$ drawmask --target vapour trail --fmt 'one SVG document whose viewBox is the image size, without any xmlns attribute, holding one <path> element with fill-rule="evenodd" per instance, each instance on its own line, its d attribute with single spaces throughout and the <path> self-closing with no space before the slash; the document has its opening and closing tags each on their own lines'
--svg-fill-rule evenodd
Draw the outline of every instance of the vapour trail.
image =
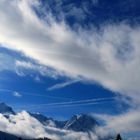
<svg viewBox="0 0 140 140">
<path fill-rule="evenodd" d="M 78 104 L 71 104 L 65 105 L 67 104 L 63 105 L 51 106 L 46 107 L 46 106 L 41 106 L 43 107 L 39 106 L 35 108 L 27 108 L 31 110 L 36 109 L 40 109 L 45 107 L 47 108 L 53 108 L 66 107 L 71 107 L 84 106 L 94 105 L 98 104 L 102 104 L 107 102 L 107 100 L 106 101 L 99 102 L 95 102 L 91 103 L 93 102 L 89 103 L 84 103 L 80 104 L 82 103 Z M 114 101 L 112 100 L 108 100 L 109 101 Z"/>
<path fill-rule="evenodd" d="M 34 105 L 28 106 L 28 108 L 39 108 L 37 107 L 41 108 L 39 107 L 45 107 L 60 106 L 69 106 L 78 105 L 87 104 L 100 103 L 106 101 L 111 101 L 116 99 L 116 97 L 111 97 L 109 98 L 101 98 L 95 99 L 81 100 L 67 102 L 63 102 L 51 103 L 44 104 Z"/>
</svg>

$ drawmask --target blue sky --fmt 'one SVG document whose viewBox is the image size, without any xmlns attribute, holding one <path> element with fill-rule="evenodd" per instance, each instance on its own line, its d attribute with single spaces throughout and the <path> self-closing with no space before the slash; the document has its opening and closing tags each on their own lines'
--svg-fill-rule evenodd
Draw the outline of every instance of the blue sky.
<svg viewBox="0 0 140 140">
<path fill-rule="evenodd" d="M 11 62 L 11 58 L 9 58 L 10 60 L 5 63 L 10 63 L 5 67 L 8 67 L 7 70 L 2 70 L 0 73 L 1 77 L 0 81 L 1 81 L 0 93 L 1 92 L 0 96 L 1 102 L 4 102 L 10 105 L 17 111 L 26 110 L 37 113 L 38 112 L 45 114 L 45 115 L 60 119 L 66 119 L 70 117 L 75 114 L 87 113 L 91 113 L 93 112 L 97 113 L 118 114 L 127 110 L 129 106 L 127 104 L 117 100 L 117 99 L 122 98 L 121 95 L 118 95 L 110 90 L 96 83 L 88 82 L 90 81 L 76 80 L 70 79 L 69 77 L 56 75 L 54 77 L 49 75 L 42 75 L 37 71 L 24 68 L 12 68 L 16 70 L 9 70 L 9 65 L 13 65 Z M 13 58 L 13 63 L 18 60 L 23 61 L 30 61 L 34 63 L 31 59 L 27 58 L 20 53 L 16 53 L 16 52 L 1 48 L 2 55 L 7 55 Z M 95 99 L 107 99 L 99 102 L 97 104 L 91 101 L 90 102 L 71 104 L 69 106 L 61 105 L 57 106 L 53 105 L 48 107 L 47 104 L 54 103 L 61 103 L 65 102 L 93 100 Z M 47 105 L 41 105 L 45 103 Z"/>
<path fill-rule="evenodd" d="M 9 2 L 7 8 L 7 2 L 4 0 L 0 3 L 0 33 L 1 31 L 0 41 L 0 101 L 9 104 L 17 111 L 25 110 L 33 112 L 39 112 L 51 117 L 58 119 L 66 119 L 75 114 L 86 113 L 95 114 L 100 116 L 108 115 L 108 119 L 104 119 L 108 125 L 109 129 L 112 126 L 110 117 L 117 122 L 121 122 L 120 116 L 125 119 L 124 128 L 120 128 L 115 131 L 126 131 L 126 133 L 133 130 L 136 134 L 140 130 L 140 127 L 134 125 L 139 122 L 140 102 L 139 98 L 140 84 L 140 77 L 139 73 L 140 67 L 140 51 L 139 47 L 140 41 L 140 9 L 139 11 L 140 4 L 139 0 L 112 1 L 112 0 L 54 0 L 37 0 L 39 1 L 26 0 L 18 1 L 14 0 Z M 128 126 L 134 126 L 129 130 Z"/>
</svg>

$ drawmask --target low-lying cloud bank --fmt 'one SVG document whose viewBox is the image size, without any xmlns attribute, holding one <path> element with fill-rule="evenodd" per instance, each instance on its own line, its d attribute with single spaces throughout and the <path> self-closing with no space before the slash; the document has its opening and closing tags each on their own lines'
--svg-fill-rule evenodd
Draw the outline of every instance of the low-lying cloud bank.
<svg viewBox="0 0 140 140">
<path fill-rule="evenodd" d="M 90 140 L 91 138 L 91 136 L 95 139 L 92 140 L 96 140 L 97 136 L 93 133 L 92 134 L 90 137 L 89 134 L 80 132 L 76 132 L 64 130 L 59 129 L 52 127 L 42 125 L 39 121 L 32 117 L 25 111 L 22 112 L 15 115 L 10 115 L 9 118 L 5 117 L 4 115 L 0 114 L 0 131 L 1 131 L 13 134 L 19 136 L 27 138 L 40 138 L 45 137 L 50 138 L 56 140 L 79 140 Z"/>
<path fill-rule="evenodd" d="M 140 111 L 138 108 L 137 110 L 133 111 L 135 110 L 129 110 L 128 112 L 118 115 L 113 115 L 115 116 L 109 115 L 102 115 L 104 114 L 100 115 L 99 114 L 97 115 L 93 115 L 93 116 L 98 118 L 100 120 L 104 121 L 105 125 L 102 127 L 97 128 L 97 134 L 102 134 L 102 136 L 107 135 L 109 133 L 113 133 L 111 134 L 116 133 L 114 134 L 121 133 L 126 134 L 133 133 L 133 132 L 138 134 L 140 131 Z M 134 136 L 133 139 L 135 139 L 134 137 L 136 136 Z M 137 139 L 137 136 L 136 137 Z"/>
<path fill-rule="evenodd" d="M 102 138 L 110 137 L 111 136 L 115 137 L 117 133 L 124 133 L 124 134 L 136 132 L 137 134 L 140 130 L 140 122 L 139 117 L 140 119 L 140 113 L 135 111 L 129 111 L 128 113 L 119 115 L 117 116 L 101 115 L 97 115 L 93 114 L 93 116 L 97 118 L 99 120 L 103 120 L 105 123 L 105 125 L 96 127 L 97 128 L 92 131 L 88 132 L 76 132 L 68 130 L 60 129 L 56 128 L 52 126 L 46 126 L 42 124 L 28 113 L 25 111 L 23 111 L 15 115 L 9 115 L 9 117 L 6 117 L 2 114 L 0 114 L 0 131 L 6 132 L 12 134 L 26 138 L 36 138 L 45 137 L 50 138 L 56 140 L 92 140 L 99 140 Z"/>
<path fill-rule="evenodd" d="M 24 112 L 19 113 L 16 115 L 10 115 L 9 118 L 7 118 L 1 114 L 0 115 L 0 130 L 8 133 L 15 134 L 21 136 L 32 137 L 36 136 L 39 137 L 48 136 L 45 131 L 42 125 L 35 119 L 30 116 L 27 112 L 23 111 Z"/>
</svg>

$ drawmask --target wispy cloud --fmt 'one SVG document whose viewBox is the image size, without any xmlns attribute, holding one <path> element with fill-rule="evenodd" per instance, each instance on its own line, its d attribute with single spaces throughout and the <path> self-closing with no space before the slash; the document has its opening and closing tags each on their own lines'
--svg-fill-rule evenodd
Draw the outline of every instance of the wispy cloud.
<svg viewBox="0 0 140 140">
<path fill-rule="evenodd" d="M 112 132 L 119 133 L 127 133 L 125 134 L 134 133 L 138 133 L 140 130 L 140 124 L 139 126 L 140 122 L 139 118 L 140 116 L 140 109 L 138 108 L 135 110 L 129 110 L 129 111 L 119 115 L 102 115 L 104 114 L 98 115 L 100 114 L 96 115 L 92 115 L 95 117 L 95 116 L 99 119 L 103 120 L 105 122 L 105 126 L 98 128 L 97 132 L 104 135 L 109 132 L 110 133 L 114 133 Z"/>
<path fill-rule="evenodd" d="M 20 76 L 23 76 L 37 72 L 42 76 L 48 76 L 53 78 L 57 78 L 59 74 L 60 75 L 61 75 L 60 73 L 43 65 L 37 64 L 39 63 L 35 63 L 28 61 L 22 61 L 16 60 L 15 63 L 15 69 L 16 73 Z M 40 78 L 36 76 L 35 79 L 36 80 L 38 81 L 39 79 L 37 78 Z"/>
<path fill-rule="evenodd" d="M 10 70 L 14 71 L 14 64 L 15 60 L 14 59 L 11 55 L 5 54 L 4 54 L 0 52 L 0 71 L 6 70 Z"/>
<path fill-rule="evenodd" d="M 71 85 L 80 81 L 81 80 L 69 80 L 71 81 L 67 81 L 63 83 L 59 83 L 48 88 L 47 90 L 50 91 L 63 88 Z"/>
<path fill-rule="evenodd" d="M 15 91 L 13 94 L 13 96 L 18 97 L 18 98 L 22 97 L 22 94 L 18 93 L 20 92 Z"/>
</svg>

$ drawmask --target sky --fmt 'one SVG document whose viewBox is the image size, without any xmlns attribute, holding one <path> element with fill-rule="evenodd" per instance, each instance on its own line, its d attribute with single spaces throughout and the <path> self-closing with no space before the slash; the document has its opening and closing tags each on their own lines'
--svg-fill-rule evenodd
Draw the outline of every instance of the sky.
<svg viewBox="0 0 140 140">
<path fill-rule="evenodd" d="M 5 0 L 0 0 L 0 33 L 1 31 L 0 40 L 0 102 L 4 102 L 13 107 L 18 112 L 22 110 L 26 110 L 30 112 L 38 112 L 57 119 L 62 120 L 68 119 L 75 114 L 87 113 L 95 115 L 106 122 L 108 129 L 115 128 L 117 132 L 122 131 L 125 133 L 133 132 L 136 136 L 140 130 L 139 124 L 140 108 L 140 48 L 140 9 L 139 11 L 140 4 L 139 0 L 126 0 L 122 1 L 102 0 L 53 0 L 13 0 L 9 1 Z"/>
</svg>

